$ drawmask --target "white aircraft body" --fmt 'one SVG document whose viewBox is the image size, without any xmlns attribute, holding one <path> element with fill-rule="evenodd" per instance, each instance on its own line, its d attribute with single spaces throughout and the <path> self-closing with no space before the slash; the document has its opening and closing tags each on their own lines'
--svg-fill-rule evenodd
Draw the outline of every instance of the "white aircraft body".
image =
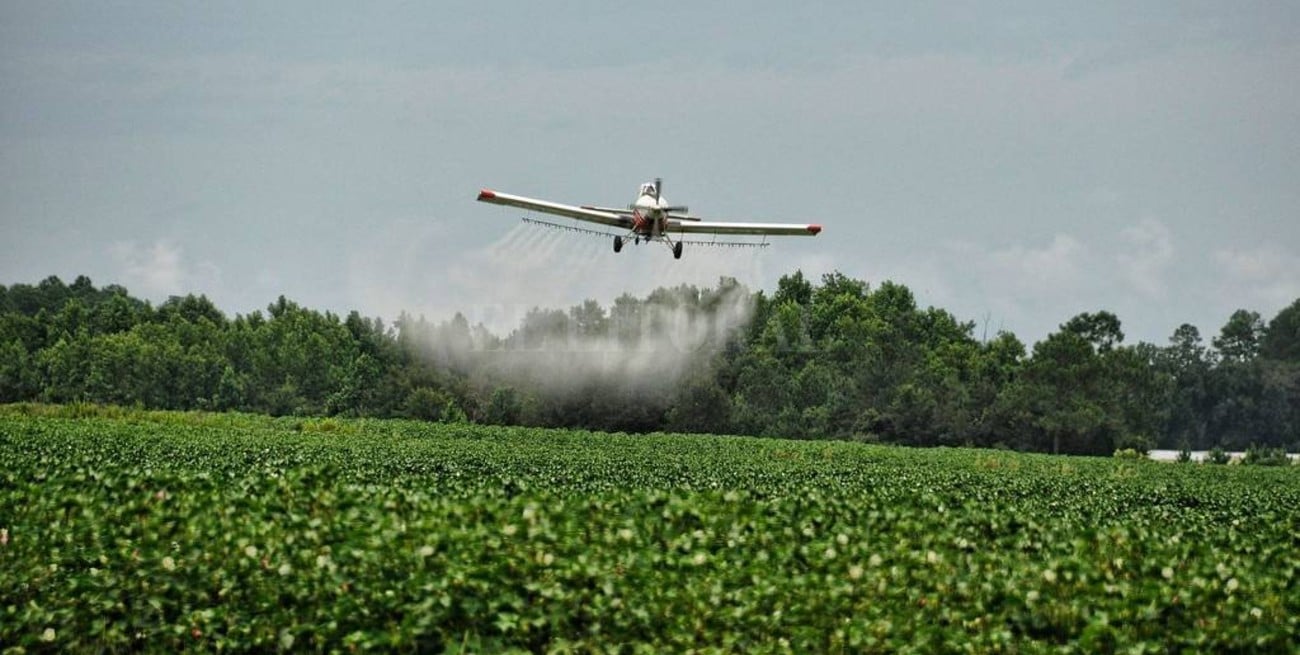
<svg viewBox="0 0 1300 655">
<path fill-rule="evenodd" d="M 625 242 L 630 238 L 637 244 L 654 241 L 666 243 L 676 259 L 682 256 L 683 235 L 743 235 L 816 236 L 823 228 L 817 224 L 795 224 L 709 221 L 689 214 L 686 206 L 673 206 L 661 195 L 662 181 L 656 177 L 655 181 L 642 184 L 635 202 L 625 209 L 590 206 L 575 206 L 502 193 L 487 189 L 481 190 L 476 200 L 495 204 L 510 206 L 596 223 L 611 227 L 626 229 L 627 234 L 614 236 L 614 252 L 620 252 Z"/>
</svg>

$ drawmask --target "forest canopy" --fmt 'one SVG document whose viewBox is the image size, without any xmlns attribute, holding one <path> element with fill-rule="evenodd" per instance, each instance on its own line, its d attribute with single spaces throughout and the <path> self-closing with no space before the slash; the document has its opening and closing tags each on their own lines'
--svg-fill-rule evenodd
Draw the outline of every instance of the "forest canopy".
<svg viewBox="0 0 1300 655">
<path fill-rule="evenodd" d="M 1300 299 L 1266 322 L 1256 311 L 1236 310 L 1208 344 L 1192 324 L 1178 326 L 1166 344 L 1125 343 L 1120 318 L 1105 310 L 1079 314 L 1030 348 L 1008 331 L 977 339 L 974 323 L 961 321 L 942 309 L 919 307 L 908 287 L 888 281 L 874 285 L 833 272 L 814 282 L 797 271 L 781 278 L 773 292 L 752 291 L 725 277 L 713 288 L 659 288 L 642 299 L 625 294 L 606 307 L 591 299 L 566 310 L 533 308 L 509 335 L 497 335 L 458 314 L 439 323 L 403 314 L 390 324 L 352 312 L 345 317 L 300 306 L 282 296 L 262 311 L 229 317 L 203 295 L 173 297 L 155 307 L 115 284 L 97 288 L 85 275 L 68 284 L 53 276 L 32 284 L 0 285 L 0 402 L 94 402 L 164 409 L 235 410 L 280 415 L 340 415 L 584 428 L 636 432 L 672 431 L 875 441 L 901 444 L 1000 447 L 1043 452 L 1108 455 L 1117 449 L 1300 447 Z"/>
</svg>

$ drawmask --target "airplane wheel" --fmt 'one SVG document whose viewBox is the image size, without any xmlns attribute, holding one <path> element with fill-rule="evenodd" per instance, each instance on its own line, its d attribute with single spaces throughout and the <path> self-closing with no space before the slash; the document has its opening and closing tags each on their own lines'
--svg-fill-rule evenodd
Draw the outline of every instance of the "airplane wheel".
<svg viewBox="0 0 1300 655">
<path fill-rule="evenodd" d="M 679 242 L 673 245 L 673 254 L 675 259 L 680 259 L 682 255 L 683 247 L 682 243 Z"/>
<path fill-rule="evenodd" d="M 616 253 L 620 252 L 623 246 L 623 238 L 620 236 L 615 236 L 613 246 L 615 254 Z"/>
</svg>

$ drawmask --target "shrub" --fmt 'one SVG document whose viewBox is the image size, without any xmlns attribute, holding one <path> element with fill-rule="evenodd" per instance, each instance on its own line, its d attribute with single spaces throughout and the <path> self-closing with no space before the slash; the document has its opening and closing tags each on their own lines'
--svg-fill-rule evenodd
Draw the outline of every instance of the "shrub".
<svg viewBox="0 0 1300 655">
<path fill-rule="evenodd" d="M 437 390 L 427 387 L 419 387 L 412 391 L 408 396 L 404 404 L 404 415 L 410 418 L 429 421 L 436 421 L 441 418 L 444 408 L 450 401 L 446 396 Z"/>
<path fill-rule="evenodd" d="M 1147 435 L 1129 433 L 1131 434 L 1125 434 L 1116 439 L 1116 446 L 1118 450 L 1131 450 L 1135 451 L 1144 457 L 1151 449 L 1155 447 L 1155 440 L 1151 437 Z"/>
<path fill-rule="evenodd" d="M 1204 461 L 1211 464 L 1225 465 L 1231 462 L 1231 456 L 1219 446 L 1216 446 L 1210 450 Z"/>
<path fill-rule="evenodd" d="M 1243 458 L 1243 463 L 1248 465 L 1267 466 L 1288 466 L 1292 464 L 1284 448 L 1274 448 L 1256 447 L 1252 445 L 1247 449 Z"/>
<path fill-rule="evenodd" d="M 439 421 L 445 423 L 469 423 L 469 418 L 465 411 L 456 403 L 454 399 L 448 399 L 442 410 Z"/>
<path fill-rule="evenodd" d="M 1114 453 L 1114 457 L 1120 459 L 1132 459 L 1134 460 L 1146 458 L 1146 454 L 1133 448 L 1123 448 L 1115 451 Z"/>
</svg>

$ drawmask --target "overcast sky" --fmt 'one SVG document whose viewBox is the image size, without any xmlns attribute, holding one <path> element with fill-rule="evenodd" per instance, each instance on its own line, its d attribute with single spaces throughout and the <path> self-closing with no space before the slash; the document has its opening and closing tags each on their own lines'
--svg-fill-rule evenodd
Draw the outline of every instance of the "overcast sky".
<svg viewBox="0 0 1300 655">
<path fill-rule="evenodd" d="M 1180 323 L 1193 322 L 1209 340 L 1237 307 L 1257 310 L 1267 319 L 1300 296 L 1300 6 L 1290 2 L 717 3 L 609 2 L 212 3 L 214 2 L 0 2 L 0 284 L 85 274 L 158 302 L 172 294 L 205 293 L 230 314 L 263 308 L 281 294 L 313 308 L 394 318 L 401 309 L 442 319 L 456 310 L 503 330 L 531 305 L 558 307 L 681 282 L 711 285 L 723 274 L 762 290 L 798 267 L 813 278 L 834 269 L 874 284 L 888 278 L 911 287 L 919 301 L 977 323 L 976 336 L 1006 328 L 1032 344 L 1078 312 L 1106 309 L 1119 314 L 1129 339 L 1164 343 Z M 712 219 L 820 222 L 820 237 L 783 239 L 763 250 L 689 248 L 680 262 L 661 246 L 612 251 L 609 241 L 520 226 L 521 211 L 474 202 L 479 187 L 579 204 L 623 205 L 652 177 L 663 176 L 666 197 Z"/>
</svg>

